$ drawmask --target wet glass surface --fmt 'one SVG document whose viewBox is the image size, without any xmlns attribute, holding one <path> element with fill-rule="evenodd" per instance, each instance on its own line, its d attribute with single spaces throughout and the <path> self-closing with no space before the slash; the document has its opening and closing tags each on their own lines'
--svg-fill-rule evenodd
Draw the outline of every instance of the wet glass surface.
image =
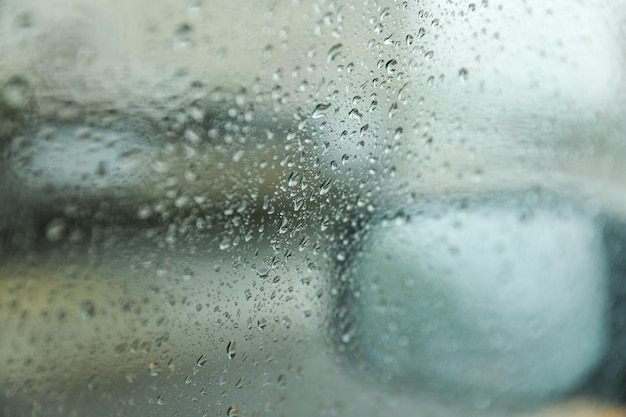
<svg viewBox="0 0 626 417">
<path fill-rule="evenodd" d="M 626 269 L 626 5 L 623 1 L 471 2 L 285 0 L 250 2 L 186 0 L 117 2 L 0 0 L 0 416 L 196 415 L 201 416 L 373 416 L 395 414 L 422 416 L 625 416 L 624 276 Z"/>
</svg>

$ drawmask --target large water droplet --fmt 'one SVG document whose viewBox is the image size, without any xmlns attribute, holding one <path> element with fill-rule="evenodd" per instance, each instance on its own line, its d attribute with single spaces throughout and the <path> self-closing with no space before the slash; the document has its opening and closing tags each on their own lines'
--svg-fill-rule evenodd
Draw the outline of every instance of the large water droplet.
<svg viewBox="0 0 626 417">
<path fill-rule="evenodd" d="M 325 117 L 327 113 L 331 110 L 331 103 L 320 103 L 315 106 L 311 116 L 314 119 L 318 118 Z"/>
</svg>

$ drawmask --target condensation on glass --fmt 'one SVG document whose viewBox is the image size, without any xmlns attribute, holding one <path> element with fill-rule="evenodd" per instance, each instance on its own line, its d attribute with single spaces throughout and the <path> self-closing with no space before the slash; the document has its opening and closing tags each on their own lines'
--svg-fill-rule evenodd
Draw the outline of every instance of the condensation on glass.
<svg viewBox="0 0 626 417">
<path fill-rule="evenodd" d="M 436 416 L 625 415 L 626 335 L 623 322 L 626 288 L 626 5 L 623 1 L 357 1 L 305 0 L 243 1 L 175 0 L 107 2 L 84 0 L 1 0 L 0 9 L 0 416 L 196 415 L 201 416 L 362 416 L 395 415 Z"/>
</svg>

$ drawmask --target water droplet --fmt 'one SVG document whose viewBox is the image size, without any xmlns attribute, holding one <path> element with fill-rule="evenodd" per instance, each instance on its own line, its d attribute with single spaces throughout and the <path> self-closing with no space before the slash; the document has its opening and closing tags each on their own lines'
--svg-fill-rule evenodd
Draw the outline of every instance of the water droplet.
<svg viewBox="0 0 626 417">
<path fill-rule="evenodd" d="M 270 270 L 270 268 L 266 266 L 260 266 L 259 268 L 258 266 L 256 273 L 258 278 L 263 279 L 267 278 Z"/>
<path fill-rule="evenodd" d="M 330 219 L 328 216 L 324 216 L 320 224 L 320 230 L 323 231 L 324 231 L 329 227 L 330 223 Z"/>
<path fill-rule="evenodd" d="M 394 117 L 396 113 L 398 108 L 398 105 L 395 101 L 390 107 L 388 114 L 389 119 Z"/>
<path fill-rule="evenodd" d="M 434 51 L 430 50 L 432 51 L 427 51 L 424 55 L 427 60 L 429 60 L 433 58 L 434 56 Z"/>
<path fill-rule="evenodd" d="M 50 242 L 54 243 L 60 241 L 64 236 L 66 232 L 67 228 L 67 224 L 64 218 L 55 218 L 48 223 L 45 230 L 46 237 Z"/>
<path fill-rule="evenodd" d="M 262 317 L 257 320 L 257 325 L 258 329 L 262 331 L 267 325 L 267 320 L 264 318 Z"/>
<path fill-rule="evenodd" d="M 341 43 L 332 46 L 327 53 L 326 60 L 328 64 L 329 64 L 335 60 L 339 54 L 342 47 Z"/>
<path fill-rule="evenodd" d="M 88 319 L 92 317 L 95 313 L 95 308 L 94 303 L 90 300 L 85 300 L 80 304 L 80 308 L 83 318 L 84 319 Z"/>
<path fill-rule="evenodd" d="M 197 362 L 197 366 L 202 367 L 208 362 L 208 359 L 206 355 L 205 354 L 201 354 L 201 356 L 197 359 L 196 364 Z"/>
<path fill-rule="evenodd" d="M 460 79 L 464 81 L 466 81 L 468 77 L 468 70 L 465 68 L 461 68 L 458 73 Z"/>
<path fill-rule="evenodd" d="M 288 180 L 288 186 L 292 187 L 297 185 L 300 179 L 300 174 L 296 172 L 292 172 L 289 177 Z"/>
<path fill-rule="evenodd" d="M 156 399 L 157 404 L 160 405 L 165 405 L 166 403 L 164 398 L 163 395 L 158 395 Z"/>
<path fill-rule="evenodd" d="M 470 3 L 468 6 L 468 11 L 470 12 L 474 12 L 476 9 L 476 4 L 474 3 Z"/>
<path fill-rule="evenodd" d="M 406 36 L 406 42 L 407 46 L 412 46 L 414 44 L 415 40 L 415 37 L 414 39 L 413 35 L 410 34 Z"/>
<path fill-rule="evenodd" d="M 245 384 L 246 381 L 244 377 L 240 377 L 236 384 L 236 388 L 239 389 L 243 388 Z"/>
<path fill-rule="evenodd" d="M 283 234 L 287 232 L 289 229 L 289 222 L 288 218 L 284 217 L 283 217 L 281 221 L 281 223 L 278 229 L 279 234 Z"/>
<path fill-rule="evenodd" d="M 236 353 L 235 346 L 235 340 L 230 340 L 226 348 L 226 352 L 228 356 L 229 360 L 232 360 L 234 357 Z"/>
<path fill-rule="evenodd" d="M 305 200 L 304 198 L 297 198 L 292 201 L 294 211 L 298 211 L 303 207 Z"/>
<path fill-rule="evenodd" d="M 361 137 L 365 136 L 367 132 L 369 129 L 369 124 L 366 124 L 360 128 L 360 135 Z"/>
<path fill-rule="evenodd" d="M 199 135 L 194 131 L 190 129 L 186 129 L 184 133 L 184 135 L 185 139 L 195 145 L 199 143 L 201 139 Z"/>
<path fill-rule="evenodd" d="M 148 374 L 151 376 L 155 377 L 159 375 L 161 371 L 161 367 L 159 363 L 154 361 L 150 361 L 148 365 Z"/>
<path fill-rule="evenodd" d="M 332 178 L 328 178 L 320 185 L 319 190 L 319 195 L 324 195 L 328 193 L 331 187 L 332 182 Z"/>
<path fill-rule="evenodd" d="M 231 405 L 227 410 L 227 417 L 238 417 L 238 415 L 239 411 L 237 406 L 233 405 Z"/>
<path fill-rule="evenodd" d="M 349 114 L 348 114 L 350 118 L 360 121 L 362 116 L 362 114 L 355 108 L 354 108 L 350 110 Z"/>
<path fill-rule="evenodd" d="M 392 60 L 387 61 L 385 65 L 385 70 L 386 68 L 387 73 L 391 74 L 395 72 L 396 71 L 394 67 L 397 63 L 398 62 L 394 59 L 390 59 Z"/>
<path fill-rule="evenodd" d="M 422 27 L 421 26 L 417 33 L 417 38 L 418 40 L 425 36 L 426 34 L 426 30 Z"/>
<path fill-rule="evenodd" d="M 97 375 L 94 374 L 88 379 L 87 386 L 90 391 L 94 391 L 97 387 L 96 382 Z"/>
<path fill-rule="evenodd" d="M 280 374 L 277 379 L 277 383 L 278 387 L 283 387 L 286 385 L 287 379 L 285 374 Z"/>
<path fill-rule="evenodd" d="M 14 76 L 3 85 L 0 90 L 0 103 L 14 110 L 23 110 L 29 106 L 30 106 L 33 101 L 33 95 L 32 88 L 26 79 L 19 76 Z"/>
<path fill-rule="evenodd" d="M 219 249 L 222 250 L 230 249 L 232 242 L 229 236 L 224 236 L 221 241 L 219 245 Z"/>
<path fill-rule="evenodd" d="M 330 111 L 331 107 L 331 103 L 320 103 L 315 106 L 311 116 L 314 119 L 318 118 L 325 117 L 328 112 Z"/>
</svg>

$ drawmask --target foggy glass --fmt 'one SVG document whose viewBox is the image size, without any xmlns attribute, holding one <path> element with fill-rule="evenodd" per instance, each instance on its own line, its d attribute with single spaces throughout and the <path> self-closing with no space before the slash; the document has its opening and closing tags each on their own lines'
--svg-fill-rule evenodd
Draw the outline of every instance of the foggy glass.
<svg viewBox="0 0 626 417">
<path fill-rule="evenodd" d="M 625 415 L 626 341 L 623 319 L 626 308 L 626 4 L 622 1 L 383 1 L 277 0 L 271 1 L 175 0 L 112 2 L 85 0 L 0 0 L 0 416 L 196 415 L 201 416 L 472 416 L 514 416 Z"/>
</svg>

